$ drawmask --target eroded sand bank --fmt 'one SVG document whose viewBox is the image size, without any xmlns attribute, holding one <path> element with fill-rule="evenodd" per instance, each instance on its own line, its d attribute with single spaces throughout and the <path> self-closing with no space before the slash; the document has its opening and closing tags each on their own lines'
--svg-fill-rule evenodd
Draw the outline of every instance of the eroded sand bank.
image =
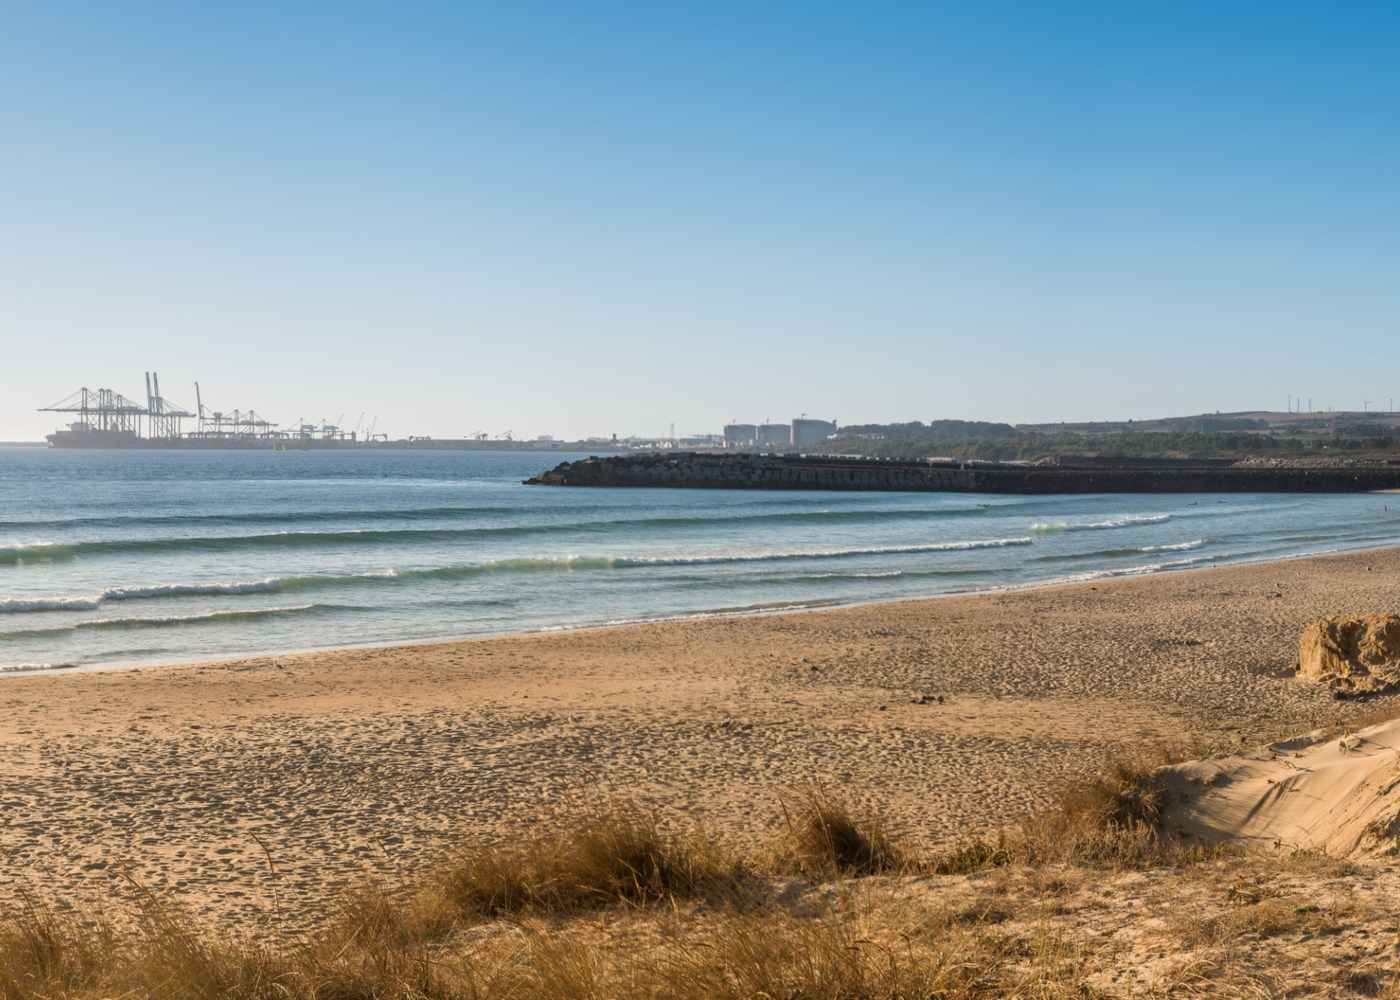
<svg viewBox="0 0 1400 1000">
<path fill-rule="evenodd" d="M 795 615 L 710 620 L 581 632 L 79 674 L 0 677 L 0 825 L 5 891 L 26 883 L 44 897 L 69 904 L 110 896 L 121 870 L 216 922 L 240 923 L 276 911 L 297 924 L 313 917 L 364 874 L 405 876 L 453 836 L 503 834 L 601 783 L 671 812 L 694 810 L 723 832 L 759 833 L 775 822 L 778 789 L 817 781 L 844 795 L 873 797 L 929 845 L 985 833 L 1048 801 L 1061 779 L 1094 771 L 1112 748 L 1150 742 L 1252 745 L 1328 722 L 1350 707 L 1291 677 L 1299 632 L 1317 616 L 1400 609 L 1400 549 L 1022 592 L 847 608 Z"/>
</svg>

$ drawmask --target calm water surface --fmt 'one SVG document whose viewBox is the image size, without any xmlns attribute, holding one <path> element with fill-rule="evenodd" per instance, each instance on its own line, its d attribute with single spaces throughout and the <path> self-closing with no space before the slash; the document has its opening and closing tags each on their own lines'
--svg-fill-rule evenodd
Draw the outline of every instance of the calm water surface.
<svg viewBox="0 0 1400 1000">
<path fill-rule="evenodd" d="M 1377 495 L 1167 495 L 1020 497 L 970 495 L 568 489 L 523 487 L 519 481 L 572 454 L 376 452 L 101 452 L 0 449 L 0 670 L 14 672 L 55 666 L 177 662 L 330 647 L 536 631 L 601 624 L 793 609 L 1149 573 L 1400 543 L 1400 497 Z"/>
</svg>

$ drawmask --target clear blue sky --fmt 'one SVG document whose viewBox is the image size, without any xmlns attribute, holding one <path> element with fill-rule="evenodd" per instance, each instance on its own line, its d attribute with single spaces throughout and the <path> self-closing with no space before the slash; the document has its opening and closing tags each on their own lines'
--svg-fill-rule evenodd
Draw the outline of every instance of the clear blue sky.
<svg viewBox="0 0 1400 1000">
<path fill-rule="evenodd" d="M 558 2 L 11 2 L 0 10 L 0 438 L 39 438 L 61 418 L 33 411 L 84 385 L 140 394 L 144 370 L 159 370 L 166 394 L 192 407 L 196 378 L 209 405 L 257 409 L 274 421 L 375 415 L 390 434 L 579 435 L 717 431 L 728 419 L 784 421 L 802 413 L 851 423 L 948 417 L 1024 421 L 1134 418 L 1284 406 L 1289 393 L 1347 410 L 1400 398 L 1400 6 L 1393 3 L 1194 2 Z"/>
</svg>

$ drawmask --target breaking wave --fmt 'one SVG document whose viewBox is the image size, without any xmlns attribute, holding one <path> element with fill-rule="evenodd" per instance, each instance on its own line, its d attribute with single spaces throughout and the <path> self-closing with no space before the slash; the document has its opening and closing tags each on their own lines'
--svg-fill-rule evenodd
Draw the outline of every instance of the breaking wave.
<svg viewBox="0 0 1400 1000">
<path fill-rule="evenodd" d="M 1193 567 L 1235 558 L 1226 554 L 1203 556 L 1124 567 L 1091 571 L 1063 576 L 1036 582 L 1034 586 L 1039 587 L 1065 585 L 1119 577 L 1147 575 Z"/>
<path fill-rule="evenodd" d="M 1071 522 L 1037 523 L 1030 526 L 1030 531 L 1040 534 L 1081 531 L 1107 530 L 1136 527 L 1142 525 L 1162 523 L 1171 520 L 1172 514 L 1160 514 L 1156 515 L 1132 515 L 1102 521 L 1088 522 Z"/>
<path fill-rule="evenodd" d="M 215 554 L 253 549 L 290 549 L 319 546 L 373 545 L 388 542 L 419 543 L 451 543 L 486 534 L 498 537 L 510 534 L 536 533 L 539 529 L 532 527 L 507 527 L 503 528 L 421 529 L 359 529 L 343 531 L 290 531 L 251 535 L 163 537 L 139 539 L 112 539 L 63 543 L 38 542 L 0 548 L 0 565 L 16 565 L 28 562 L 56 562 L 92 555 L 128 554 L 162 552 L 202 552 Z"/>
<path fill-rule="evenodd" d="M 825 559 L 875 555 L 895 555 L 976 550 L 1033 544 L 1034 539 L 1029 537 L 1012 538 L 859 548 L 795 550 L 746 554 L 725 554 L 708 556 L 658 557 L 636 557 L 620 558 L 612 561 L 619 567 L 707 565 L 805 559 Z"/>
<path fill-rule="evenodd" d="M 599 556 L 523 557 L 419 569 L 389 569 L 342 575 L 298 575 L 245 581 L 114 587 L 95 595 L 24 598 L 0 600 L 0 613 L 51 611 L 91 611 L 109 603 L 180 597 L 289 593 L 323 589 L 381 585 L 400 581 L 465 578 L 494 574 L 527 573 L 552 573 L 775 562 L 798 560 L 827 560 L 851 557 L 968 551 L 1033 544 L 1033 538 L 1022 537 L 913 545 L 852 548 L 785 550 L 769 552 L 682 556 L 635 557 Z M 855 574 L 855 578 L 897 575 L 897 570 L 886 573 Z"/>
<path fill-rule="evenodd" d="M 555 537 L 572 532 L 583 534 L 614 533 L 619 531 L 719 527 L 733 523 L 781 522 L 791 524 L 853 524 L 963 517 L 984 512 L 978 507 L 963 507 L 928 510 L 807 510 L 757 513 L 726 513 L 716 516 L 673 516 L 580 520 L 542 524 L 475 524 L 467 526 L 360 527 L 337 530 L 285 530 L 253 534 L 215 535 L 200 534 L 70 541 L 42 541 L 0 546 L 0 565 L 61 562 L 88 556 L 154 553 L 200 552 L 213 554 L 235 551 L 394 544 L 451 544 L 486 538 L 495 539 L 531 536 Z M 211 523 L 277 524 L 298 522 L 380 520 L 382 516 L 340 512 L 312 512 L 294 517 L 277 514 L 231 515 L 214 520 L 201 515 L 178 516 L 151 522 L 154 529 Z M 428 508 L 396 512 L 395 521 L 426 520 L 505 512 L 503 508 Z M 104 526 L 123 519 L 96 518 L 53 522 L 22 522 L 36 526 Z M 125 519 L 140 525 L 140 518 Z"/>
<path fill-rule="evenodd" d="M 100 598 L 59 597 L 61 598 L 35 598 L 25 599 L 21 598 L 0 600 L 0 613 L 56 610 L 71 611 L 95 610 L 99 606 Z"/>
<path fill-rule="evenodd" d="M 328 610 L 338 610 L 334 605 L 306 604 L 297 606 L 239 610 L 223 610 L 182 615 L 88 619 L 57 627 L 21 630 L 3 633 L 4 639 L 31 638 L 43 638 L 67 635 L 80 631 L 103 630 L 122 630 L 272 619 Z"/>
<path fill-rule="evenodd" d="M 1089 551 L 1052 554 L 1036 557 L 1036 562 L 1080 562 L 1101 559 L 1133 558 L 1149 554 L 1188 551 L 1200 549 L 1206 544 L 1206 539 L 1197 539 L 1180 543 L 1117 548 L 1097 549 Z"/>
</svg>

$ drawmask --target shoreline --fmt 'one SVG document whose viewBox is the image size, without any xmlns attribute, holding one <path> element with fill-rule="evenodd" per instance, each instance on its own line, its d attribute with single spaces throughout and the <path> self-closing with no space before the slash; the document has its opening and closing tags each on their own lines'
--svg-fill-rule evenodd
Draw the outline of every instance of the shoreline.
<svg viewBox="0 0 1400 1000">
<path fill-rule="evenodd" d="M 778 792 L 815 783 L 851 798 L 874 800 L 921 844 L 944 846 L 994 831 L 1049 803 L 1064 780 L 1091 775 L 1114 751 L 1163 743 L 1242 748 L 1315 727 L 1359 710 L 1291 677 L 1299 634 L 1316 617 L 1400 608 L 1400 548 L 1389 548 L 1035 589 L 769 614 L 109 670 L 16 675 L 0 685 L 0 749 L 10 766 L 0 847 L 6 882 L 71 906 L 128 892 L 119 871 L 213 924 L 252 927 L 272 918 L 310 926 L 334 904 L 337 892 L 366 878 L 409 872 L 461 837 L 503 838 L 542 814 L 567 813 L 582 798 L 621 793 L 670 818 L 693 814 L 722 836 L 749 837 L 778 821 Z"/>
<path fill-rule="evenodd" d="M 494 640 L 563 635 L 613 629 L 647 628 L 652 626 L 729 619 L 745 619 L 787 615 L 802 615 L 827 611 L 1025 593 L 1228 569 L 1287 564 L 1299 561 L 1400 550 L 1399 544 L 1346 549 L 1331 549 L 1318 552 L 1163 567 L 1146 572 L 1133 572 L 1131 568 L 1122 570 L 1102 570 L 1029 582 L 905 597 L 864 600 L 816 599 L 803 605 L 787 605 L 775 608 L 719 609 L 679 614 L 657 618 L 541 627 L 533 631 L 433 637 L 387 643 L 379 641 L 342 645 L 269 650 L 233 657 L 194 660 L 178 658 L 124 662 L 62 663 L 32 667 L 21 665 L 0 668 L 0 686 L 9 678 L 64 675 L 145 669 L 179 669 L 185 667 L 213 667 L 227 663 L 252 659 L 272 659 L 360 651 L 383 651 Z"/>
</svg>

